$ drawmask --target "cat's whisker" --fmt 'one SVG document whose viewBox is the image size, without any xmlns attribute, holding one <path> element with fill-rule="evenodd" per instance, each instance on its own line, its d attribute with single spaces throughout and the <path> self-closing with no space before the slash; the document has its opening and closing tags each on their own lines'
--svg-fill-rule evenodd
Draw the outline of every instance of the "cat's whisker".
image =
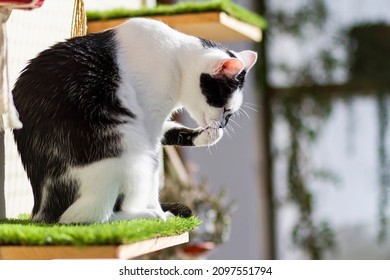
<svg viewBox="0 0 390 280">
<path fill-rule="evenodd" d="M 249 107 L 255 108 L 259 108 L 259 105 L 254 103 L 248 102 L 243 102 L 243 104 Z"/>
<path fill-rule="evenodd" d="M 242 108 L 240 108 L 239 111 L 240 112 L 244 113 L 248 119 L 249 121 L 250 119 L 250 117 L 248 113 Z"/>
<path fill-rule="evenodd" d="M 257 109 L 245 104 L 243 104 L 240 106 L 251 110 L 255 112 L 259 112 L 258 111 Z"/>
<path fill-rule="evenodd" d="M 242 128 L 237 122 L 232 119 L 229 120 L 232 122 L 240 128 L 242 129 Z"/>
<path fill-rule="evenodd" d="M 214 138 L 214 129 L 215 131 L 214 127 L 212 127 L 212 130 L 211 130 L 209 135 L 211 140 L 212 139 Z"/>
<path fill-rule="evenodd" d="M 227 128 L 231 130 L 233 134 L 234 132 L 235 134 L 235 131 L 233 127 L 229 124 L 227 124 Z"/>
<path fill-rule="evenodd" d="M 232 140 L 232 137 L 228 130 L 226 128 L 225 132 L 230 140 L 231 138 Z"/>
<path fill-rule="evenodd" d="M 209 145 L 208 144 L 207 149 L 210 154 L 211 156 L 212 154 L 211 149 L 211 145 Z"/>
</svg>

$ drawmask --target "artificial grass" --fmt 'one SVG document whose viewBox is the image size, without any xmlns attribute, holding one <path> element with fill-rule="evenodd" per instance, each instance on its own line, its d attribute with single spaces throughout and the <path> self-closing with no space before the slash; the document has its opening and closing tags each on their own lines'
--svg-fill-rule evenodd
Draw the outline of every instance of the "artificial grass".
<svg viewBox="0 0 390 280">
<path fill-rule="evenodd" d="M 54 224 L 34 223 L 26 219 L 8 219 L 0 221 L 0 245 L 75 245 L 79 246 L 94 245 L 113 245 L 126 244 L 158 237 L 178 235 L 188 231 L 194 230 L 200 223 L 199 219 L 195 217 L 186 218 L 174 217 L 165 221 L 159 220 L 148 220 L 144 219 L 85 225 L 66 225 Z"/>
<path fill-rule="evenodd" d="M 183 14 L 188 13 L 196 13 L 216 11 L 224 12 L 231 16 L 250 24 L 257 26 L 263 29 L 266 27 L 266 22 L 264 18 L 228 0 L 210 0 L 212 1 L 192 2 L 181 2 L 171 5 L 159 5 L 153 8 L 145 8 L 133 10 L 121 8 L 104 11 L 87 11 L 87 17 L 89 21 L 98 20 L 102 20 L 135 17 L 143 17 L 161 15 Z"/>
</svg>

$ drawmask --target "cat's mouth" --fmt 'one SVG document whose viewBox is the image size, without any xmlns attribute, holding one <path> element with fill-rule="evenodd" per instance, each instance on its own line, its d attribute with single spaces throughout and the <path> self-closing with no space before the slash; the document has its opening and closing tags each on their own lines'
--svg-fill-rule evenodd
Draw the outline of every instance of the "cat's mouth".
<svg viewBox="0 0 390 280">
<path fill-rule="evenodd" d="M 217 120 L 213 119 L 211 121 L 207 121 L 205 117 L 203 121 L 204 125 L 204 128 L 212 128 L 217 129 L 222 128 L 222 129 L 226 127 L 227 126 L 229 121 L 233 114 L 229 113 L 231 114 L 227 114 L 222 117 L 221 120 Z"/>
<path fill-rule="evenodd" d="M 224 117 L 226 118 L 221 121 L 217 120 L 212 120 L 210 121 L 205 125 L 204 126 L 205 129 L 209 128 L 218 129 L 222 129 L 226 127 L 228 123 L 229 119 L 232 116 L 227 116 L 229 117 Z"/>
</svg>

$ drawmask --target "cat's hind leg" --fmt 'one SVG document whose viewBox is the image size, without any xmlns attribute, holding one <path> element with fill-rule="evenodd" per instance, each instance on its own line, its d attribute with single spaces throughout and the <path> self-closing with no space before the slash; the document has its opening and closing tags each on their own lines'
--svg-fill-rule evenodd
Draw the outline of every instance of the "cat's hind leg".
<svg viewBox="0 0 390 280">
<path fill-rule="evenodd" d="M 54 223 L 58 222 L 61 216 L 67 208 L 71 205 L 77 200 L 78 196 L 78 191 L 79 187 L 76 181 L 71 179 L 65 176 L 58 178 L 52 178 L 46 179 L 41 192 L 33 194 L 37 197 L 39 195 L 39 199 L 36 198 L 34 202 L 34 210 L 31 219 L 32 221 L 37 222 Z"/>
<path fill-rule="evenodd" d="M 63 213 L 59 221 L 61 223 L 85 223 L 108 222 L 112 214 L 114 205 L 119 193 L 120 181 L 120 175 L 118 171 L 121 165 L 119 159 L 107 159 L 79 168 L 74 168 L 68 173 L 79 182 L 79 191 L 77 200 Z"/>
</svg>

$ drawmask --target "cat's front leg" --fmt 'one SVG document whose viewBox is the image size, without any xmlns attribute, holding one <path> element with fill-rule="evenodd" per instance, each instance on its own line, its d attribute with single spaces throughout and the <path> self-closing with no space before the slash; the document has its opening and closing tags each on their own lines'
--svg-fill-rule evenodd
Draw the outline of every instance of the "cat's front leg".
<svg viewBox="0 0 390 280">
<path fill-rule="evenodd" d="M 110 219 L 111 221 L 120 220 L 124 220 L 143 219 L 160 219 L 164 221 L 165 221 L 169 218 L 174 216 L 172 213 L 163 211 L 158 209 L 145 209 L 141 210 L 119 211 L 113 213 Z"/>
<path fill-rule="evenodd" d="M 159 176 L 158 167 L 159 165 L 157 153 L 150 151 L 137 156 L 135 156 L 132 152 L 126 160 L 129 164 L 124 171 L 123 184 L 121 191 L 122 200 L 121 198 L 119 203 L 117 202 L 110 220 L 121 220 L 144 219 L 161 219 L 165 221 L 174 215 L 172 213 L 163 210 L 159 202 Z"/>
<path fill-rule="evenodd" d="M 163 128 L 163 136 L 160 142 L 164 145 L 190 146 L 210 146 L 216 143 L 222 138 L 224 129 L 210 126 L 206 128 L 198 128 L 192 129 L 172 121 L 166 121 Z"/>
</svg>

